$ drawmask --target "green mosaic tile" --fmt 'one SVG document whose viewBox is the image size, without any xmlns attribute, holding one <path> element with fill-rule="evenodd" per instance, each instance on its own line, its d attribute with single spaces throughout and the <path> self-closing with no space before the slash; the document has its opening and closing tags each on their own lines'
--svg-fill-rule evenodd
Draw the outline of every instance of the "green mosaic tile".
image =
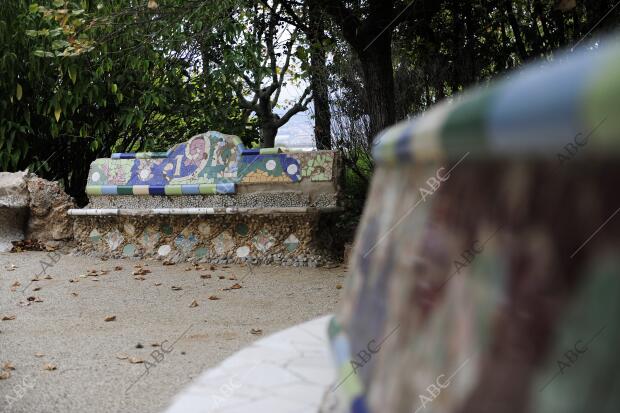
<svg viewBox="0 0 620 413">
<path fill-rule="evenodd" d="M 180 185 L 176 185 L 172 186 L 168 185 L 164 187 L 165 194 L 167 195 L 178 196 L 182 195 L 182 188 Z"/>
<path fill-rule="evenodd" d="M 235 228 L 235 232 L 240 235 L 243 236 L 247 236 L 249 232 L 249 228 L 246 224 L 240 223 L 242 224 L 238 224 Z"/>
<path fill-rule="evenodd" d="M 89 237 L 92 243 L 93 242 L 98 242 L 100 241 L 102 237 L 98 230 L 97 229 L 93 229 L 90 233 Z"/>
<path fill-rule="evenodd" d="M 135 256 L 134 255 L 136 251 L 136 247 L 132 244 L 127 244 L 123 249 L 123 255 L 129 257 Z"/>
<path fill-rule="evenodd" d="M 203 247 L 195 250 L 195 256 L 198 258 L 202 258 L 206 256 L 208 252 L 208 249 Z"/>
</svg>

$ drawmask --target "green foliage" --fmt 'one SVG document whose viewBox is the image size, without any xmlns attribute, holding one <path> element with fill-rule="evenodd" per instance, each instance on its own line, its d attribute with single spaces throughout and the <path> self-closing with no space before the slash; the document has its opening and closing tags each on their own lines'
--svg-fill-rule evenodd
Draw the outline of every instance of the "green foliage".
<svg viewBox="0 0 620 413">
<path fill-rule="evenodd" d="M 235 96 L 218 73 L 203 73 L 195 67 L 195 61 L 183 55 L 199 29 L 196 21 L 208 22 L 211 9 L 195 6 L 193 14 L 173 8 L 183 1 L 170 1 L 168 10 L 165 3 L 160 1 L 160 10 L 168 12 L 166 20 L 158 19 L 156 13 L 141 2 L 135 9 L 127 9 L 127 1 L 116 0 L 98 3 L 91 1 L 71 2 L 57 0 L 38 5 L 25 0 L 3 0 L 0 4 L 0 170 L 29 169 L 49 179 L 60 179 L 73 196 L 82 196 L 90 162 L 98 157 L 109 156 L 111 152 L 147 149 L 164 149 L 193 135 L 210 129 L 245 135 L 245 127 L 238 124 L 241 114 L 234 103 Z M 204 41 L 217 39 L 203 36 Z"/>
</svg>

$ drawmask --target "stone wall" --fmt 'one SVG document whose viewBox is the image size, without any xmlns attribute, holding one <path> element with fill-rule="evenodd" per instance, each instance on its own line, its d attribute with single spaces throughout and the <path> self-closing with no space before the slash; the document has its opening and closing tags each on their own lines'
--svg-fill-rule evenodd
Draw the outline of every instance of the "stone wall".
<svg viewBox="0 0 620 413">
<path fill-rule="evenodd" d="M 73 235 L 71 218 L 67 215 L 67 211 L 72 208 L 75 208 L 75 204 L 72 198 L 64 192 L 57 182 L 51 182 L 32 175 L 27 181 L 28 192 L 30 196 L 29 207 L 30 214 L 26 230 L 26 239 L 34 239 L 52 244 L 72 239 Z"/>
<path fill-rule="evenodd" d="M 49 246 L 56 246 L 72 238 L 72 227 L 70 219 L 67 215 L 68 210 L 75 207 L 73 200 L 62 190 L 58 183 L 47 181 L 25 171 L 14 173 L 0 173 L 0 251 L 9 251 L 12 246 L 11 242 L 26 239 L 37 240 Z"/>
</svg>

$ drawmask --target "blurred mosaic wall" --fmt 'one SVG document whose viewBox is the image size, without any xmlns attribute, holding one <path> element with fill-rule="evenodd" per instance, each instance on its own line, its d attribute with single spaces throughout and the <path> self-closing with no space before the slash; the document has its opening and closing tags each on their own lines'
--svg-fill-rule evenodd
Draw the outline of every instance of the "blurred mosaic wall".
<svg viewBox="0 0 620 413">
<path fill-rule="evenodd" d="M 616 36 L 596 47 L 569 52 L 552 62 L 537 63 L 487 87 L 480 88 L 440 104 L 427 113 L 386 130 L 377 139 L 373 154 L 377 166 L 355 243 L 351 268 L 342 303 L 329 327 L 330 342 L 339 377 L 326 393 L 321 413 L 530 413 L 620 412 L 620 299 L 620 86 L 620 42 Z"/>
</svg>

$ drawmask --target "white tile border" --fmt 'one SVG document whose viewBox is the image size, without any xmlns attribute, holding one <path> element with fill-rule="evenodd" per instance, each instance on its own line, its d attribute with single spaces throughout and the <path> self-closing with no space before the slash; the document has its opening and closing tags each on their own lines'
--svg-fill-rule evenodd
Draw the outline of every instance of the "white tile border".
<svg viewBox="0 0 620 413">
<path fill-rule="evenodd" d="M 336 373 L 329 354 L 327 328 L 330 316 L 326 316 L 286 329 L 260 340 L 241 350 L 225 360 L 216 367 L 203 373 L 186 389 L 176 397 L 165 413 L 253 413 L 257 412 L 284 413 L 317 412 L 325 392 L 334 381 Z"/>
</svg>

